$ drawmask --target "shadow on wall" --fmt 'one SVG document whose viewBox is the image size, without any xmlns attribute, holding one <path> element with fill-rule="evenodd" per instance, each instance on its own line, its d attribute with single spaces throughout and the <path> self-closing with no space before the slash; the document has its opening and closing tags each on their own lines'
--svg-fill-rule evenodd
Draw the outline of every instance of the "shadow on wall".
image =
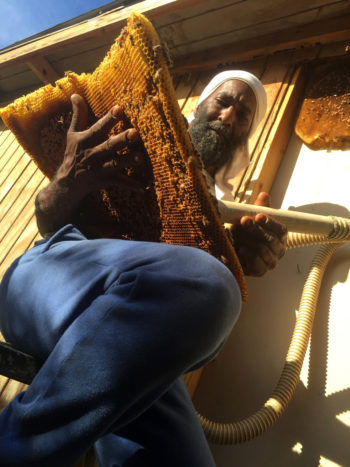
<svg viewBox="0 0 350 467">
<path fill-rule="evenodd" d="M 196 408 L 206 416 L 217 421 L 228 422 L 238 421 L 259 409 L 272 392 L 281 373 L 294 326 L 295 316 L 310 263 L 318 247 L 314 246 L 295 249 L 288 252 L 275 270 L 262 278 L 251 278 L 247 281 L 250 292 L 248 303 L 243 309 L 239 320 L 219 357 L 205 369 L 195 399 Z M 260 437 L 241 445 L 231 446 L 211 446 L 218 467 L 230 467 L 234 465 L 256 467 L 286 467 L 291 466 L 312 467 L 331 465 L 320 461 L 324 458 L 343 466 L 350 465 L 349 425 L 339 419 L 338 415 L 350 410 L 350 385 L 336 389 L 329 387 L 329 366 L 334 360 L 333 349 L 331 363 L 329 352 L 338 336 L 331 333 L 329 322 L 341 319 L 347 314 L 348 306 L 345 302 L 338 314 L 330 306 L 335 284 L 346 284 L 349 272 L 350 254 L 350 245 L 345 245 L 338 250 L 331 260 L 322 285 L 310 347 L 308 363 L 304 364 L 302 376 L 290 405 L 285 413 L 272 429 Z M 332 214 L 350 218 L 350 212 L 344 207 L 330 203 L 316 203 L 308 205 L 298 206 L 295 210 L 326 215 Z M 337 361 L 338 373 L 350 365 L 340 357 Z M 342 324 L 350 333 L 350 318 Z"/>
</svg>

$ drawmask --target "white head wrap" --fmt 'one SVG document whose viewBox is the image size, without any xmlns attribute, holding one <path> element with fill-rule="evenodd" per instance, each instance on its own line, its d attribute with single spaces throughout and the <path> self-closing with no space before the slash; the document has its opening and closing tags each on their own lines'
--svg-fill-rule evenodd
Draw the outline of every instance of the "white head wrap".
<svg viewBox="0 0 350 467">
<path fill-rule="evenodd" d="M 252 90 L 256 98 L 256 108 L 251 127 L 248 136 L 250 136 L 254 133 L 265 114 L 267 105 L 266 92 L 260 80 L 250 73 L 242 70 L 229 70 L 217 74 L 207 85 L 200 96 L 198 101 L 197 106 L 206 99 L 220 86 L 225 82 L 233 79 L 245 82 Z M 234 157 L 217 172 L 215 176 L 215 186 L 216 196 L 218 199 L 233 200 L 232 192 L 234 188 L 234 178 L 244 169 L 249 165 L 249 161 L 248 142 L 246 141 L 239 148 L 235 150 Z M 194 115 L 189 116 L 189 122 L 193 121 Z"/>
</svg>

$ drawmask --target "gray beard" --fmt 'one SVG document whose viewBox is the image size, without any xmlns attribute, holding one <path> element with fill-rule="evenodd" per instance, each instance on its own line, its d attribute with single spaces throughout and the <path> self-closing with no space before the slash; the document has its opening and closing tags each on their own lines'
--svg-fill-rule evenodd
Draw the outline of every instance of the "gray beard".
<svg viewBox="0 0 350 467">
<path fill-rule="evenodd" d="M 236 150 L 246 140 L 246 134 L 239 137 L 234 137 L 226 126 L 219 121 L 207 121 L 205 110 L 199 106 L 195 118 L 192 122 L 189 128 L 190 136 L 195 149 L 199 153 L 205 168 L 211 167 L 216 172 L 230 160 L 232 159 Z"/>
</svg>

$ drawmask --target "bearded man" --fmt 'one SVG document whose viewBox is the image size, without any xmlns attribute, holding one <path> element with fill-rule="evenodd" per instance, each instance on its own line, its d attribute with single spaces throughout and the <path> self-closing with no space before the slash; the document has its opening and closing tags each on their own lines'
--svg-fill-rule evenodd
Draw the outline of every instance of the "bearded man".
<svg viewBox="0 0 350 467">
<path fill-rule="evenodd" d="M 156 243 L 106 239 L 89 240 L 69 222 L 83 198 L 90 192 L 113 183 L 123 183 L 108 163 L 115 151 L 133 145 L 140 138 L 134 128 L 105 140 L 105 135 L 122 115 L 122 110 L 117 106 L 91 127 L 87 128 L 88 106 L 79 95 L 72 97 L 73 117 L 67 136 L 67 147 L 63 163 L 52 182 L 36 196 L 36 213 L 39 229 L 45 238 L 13 263 L 3 278 L 0 289 L 0 324 L 4 337 L 17 348 L 31 354 L 44 363 L 27 390 L 16 397 L 0 414 L 0 465 L 5 466 L 72 466 L 93 444 L 100 466 L 169 467 L 182 466 L 211 467 L 215 465 L 181 375 L 203 365 L 217 355 L 238 317 L 241 305 L 240 292 L 234 277 L 224 265 L 205 252 L 194 248 Z M 189 129 L 194 144 L 201 156 L 209 180 L 215 176 L 219 197 L 226 196 L 232 173 L 242 169 L 247 162 L 247 141 L 264 113 L 266 97 L 260 82 L 250 74 L 231 72 L 214 78 L 202 95 Z M 285 249 L 285 227 L 262 214 L 251 218 L 245 216 L 234 230 L 238 254 L 246 272 L 259 275 L 274 266 Z M 267 195 L 263 193 L 257 201 L 262 204 L 267 203 Z"/>
</svg>

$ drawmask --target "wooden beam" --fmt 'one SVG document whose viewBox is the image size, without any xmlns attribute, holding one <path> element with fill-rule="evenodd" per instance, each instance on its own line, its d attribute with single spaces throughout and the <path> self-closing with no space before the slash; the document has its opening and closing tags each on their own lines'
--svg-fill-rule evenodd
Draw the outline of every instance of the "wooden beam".
<svg viewBox="0 0 350 467">
<path fill-rule="evenodd" d="M 88 40 L 92 38 L 110 33 L 117 35 L 123 26 L 125 26 L 125 20 L 129 17 L 131 12 L 147 13 L 147 17 L 152 20 L 156 17 L 194 5 L 201 2 L 203 0 L 145 0 L 125 8 L 113 10 L 112 12 L 90 19 L 81 23 L 52 33 L 33 41 L 28 42 L 20 46 L 15 47 L 0 54 L 0 69 L 16 63 L 28 61 L 37 56 L 47 55 L 71 44 L 76 44 Z"/>
<path fill-rule="evenodd" d="M 182 73 L 188 71 L 210 69 L 221 63 L 235 62 L 255 59 L 260 56 L 270 55 L 279 51 L 314 46 L 320 44 L 326 44 L 341 41 L 350 40 L 350 15 L 345 15 L 299 26 L 242 41 L 210 49 L 203 52 L 188 55 L 175 61 L 172 73 Z"/>
<path fill-rule="evenodd" d="M 54 84 L 56 80 L 62 77 L 56 71 L 50 64 L 45 57 L 41 57 L 37 56 L 32 58 L 26 62 L 27 64 L 32 70 L 38 78 L 46 84 Z"/>
<path fill-rule="evenodd" d="M 265 191 L 269 192 L 271 188 L 280 164 L 283 157 L 293 131 L 296 112 L 299 106 L 301 96 L 305 83 L 305 74 L 300 66 L 294 73 L 291 81 L 281 103 L 274 121 L 263 147 L 262 151 L 258 158 L 257 162 L 242 184 L 246 188 L 240 193 L 240 197 L 236 200 L 242 202 L 253 203 L 260 192 Z"/>
</svg>

